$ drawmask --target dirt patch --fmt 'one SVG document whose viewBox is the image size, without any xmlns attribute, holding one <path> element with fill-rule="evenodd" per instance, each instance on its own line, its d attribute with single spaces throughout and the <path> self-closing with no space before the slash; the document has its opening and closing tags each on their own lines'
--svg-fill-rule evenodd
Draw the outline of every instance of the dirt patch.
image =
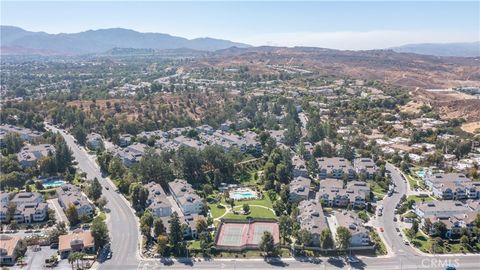
<svg viewBox="0 0 480 270">
<path fill-rule="evenodd" d="M 426 103 L 422 101 L 413 100 L 411 101 L 410 101 L 406 104 L 400 108 L 401 111 L 407 113 L 418 113 L 420 112 L 420 108 Z"/>
<path fill-rule="evenodd" d="M 461 126 L 462 130 L 465 130 L 463 131 L 468 132 L 474 134 L 480 134 L 480 121 L 478 122 L 476 122 L 466 123 Z"/>
</svg>

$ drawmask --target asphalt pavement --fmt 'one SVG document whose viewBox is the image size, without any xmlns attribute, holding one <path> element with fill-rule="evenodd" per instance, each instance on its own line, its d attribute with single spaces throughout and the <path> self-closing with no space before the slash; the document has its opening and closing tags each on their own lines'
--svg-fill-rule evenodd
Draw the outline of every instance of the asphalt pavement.
<svg viewBox="0 0 480 270">
<path fill-rule="evenodd" d="M 59 131 L 72 151 L 74 156 L 78 163 L 78 168 L 87 174 L 87 179 L 92 179 L 97 178 L 104 188 L 102 193 L 108 200 L 106 207 L 108 214 L 107 223 L 110 233 L 111 240 L 112 258 L 99 265 L 99 268 L 109 267 L 109 269 L 116 269 L 121 266 L 129 266 L 135 270 L 139 263 L 138 249 L 139 245 L 139 237 L 138 220 L 126 199 L 120 194 L 115 192 L 116 188 L 112 182 L 107 178 L 103 177 L 99 167 L 95 161 L 95 156 L 89 155 L 83 147 L 79 147 L 75 142 L 73 137 L 64 131 L 51 126 L 46 126 L 55 132 Z M 106 187 L 110 188 L 107 191 Z"/>
</svg>

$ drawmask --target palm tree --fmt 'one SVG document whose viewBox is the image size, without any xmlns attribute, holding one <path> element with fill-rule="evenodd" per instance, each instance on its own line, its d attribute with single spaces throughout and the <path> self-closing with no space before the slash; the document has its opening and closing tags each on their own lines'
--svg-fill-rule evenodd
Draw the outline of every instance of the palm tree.
<svg viewBox="0 0 480 270">
<path fill-rule="evenodd" d="M 83 259 L 86 254 L 82 252 L 72 252 L 68 257 L 68 261 L 72 266 L 72 270 L 74 269 L 74 263 L 76 262 L 77 264 L 76 269 L 80 269 L 79 262 L 79 261 Z M 83 267 L 83 262 L 82 264 L 82 269 Z"/>
</svg>

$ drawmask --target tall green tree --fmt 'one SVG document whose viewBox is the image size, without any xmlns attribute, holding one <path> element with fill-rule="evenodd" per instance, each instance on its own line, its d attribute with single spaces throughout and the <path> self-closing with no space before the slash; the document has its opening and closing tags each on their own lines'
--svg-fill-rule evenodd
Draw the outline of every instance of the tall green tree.
<svg viewBox="0 0 480 270">
<path fill-rule="evenodd" d="M 266 253 L 267 256 L 271 256 L 276 254 L 276 249 L 273 236 L 270 232 L 266 231 L 265 231 L 260 241 L 259 246 L 260 250 Z"/>
<path fill-rule="evenodd" d="M 350 241 L 352 236 L 350 231 L 346 228 L 342 226 L 341 226 L 337 228 L 336 237 L 337 243 L 337 247 L 340 249 L 346 249 L 350 247 Z"/>
<path fill-rule="evenodd" d="M 165 227 L 163 223 L 162 219 L 158 218 L 154 220 L 153 225 L 154 236 L 157 237 L 165 232 Z"/>
<path fill-rule="evenodd" d="M 96 217 L 92 222 L 91 228 L 91 232 L 94 239 L 95 245 L 97 248 L 101 248 L 105 246 L 110 240 L 108 228 L 104 220 L 100 217 Z"/>
<path fill-rule="evenodd" d="M 334 243 L 333 238 L 331 232 L 328 228 L 323 229 L 320 236 L 320 242 L 321 248 L 326 249 L 330 249 L 334 247 Z"/>
<path fill-rule="evenodd" d="M 5 135 L 3 139 L 4 146 L 5 152 L 4 150 L 4 155 L 13 154 L 18 153 L 23 145 L 23 141 L 17 133 L 10 132 Z"/>
<path fill-rule="evenodd" d="M 139 176 L 140 179 L 144 184 L 151 181 L 161 184 L 164 188 L 171 181 L 175 178 L 171 167 L 170 162 L 164 154 L 160 155 L 156 153 L 154 149 L 150 148 L 145 152 L 145 154 L 138 164 L 135 166 L 135 170 Z"/>
<path fill-rule="evenodd" d="M 95 177 L 92 181 L 90 186 L 89 186 L 87 194 L 91 200 L 96 201 L 101 197 L 102 193 L 102 187 L 98 179 Z"/>
<path fill-rule="evenodd" d="M 71 204 L 70 204 L 67 209 L 65 213 L 68 220 L 71 226 L 78 224 L 79 220 L 79 216 L 76 208 L 75 205 Z"/>
<path fill-rule="evenodd" d="M 171 247 L 172 246 L 173 248 L 175 253 L 178 255 L 182 254 L 183 251 L 185 246 L 184 243 L 184 229 L 180 222 L 178 215 L 175 211 L 171 216 L 170 227 L 169 242 Z"/>
</svg>

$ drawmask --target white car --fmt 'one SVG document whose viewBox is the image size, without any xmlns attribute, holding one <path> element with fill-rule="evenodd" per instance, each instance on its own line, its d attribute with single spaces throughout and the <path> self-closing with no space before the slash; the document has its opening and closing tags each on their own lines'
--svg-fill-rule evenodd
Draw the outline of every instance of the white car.
<svg viewBox="0 0 480 270">
<path fill-rule="evenodd" d="M 357 258 L 353 256 L 348 256 L 347 258 L 347 262 L 351 264 L 358 263 L 361 261 Z"/>
</svg>

